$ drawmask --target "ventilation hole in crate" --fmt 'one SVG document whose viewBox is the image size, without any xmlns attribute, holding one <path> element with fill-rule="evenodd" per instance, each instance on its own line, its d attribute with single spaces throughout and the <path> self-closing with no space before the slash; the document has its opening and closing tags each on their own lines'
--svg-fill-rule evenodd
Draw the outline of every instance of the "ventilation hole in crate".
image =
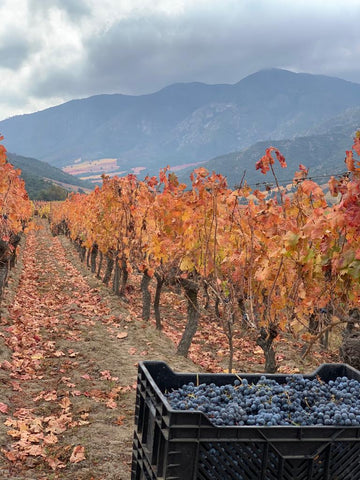
<svg viewBox="0 0 360 480">
<path fill-rule="evenodd" d="M 156 476 L 146 457 L 146 456 L 140 442 L 139 441 L 137 435 L 135 434 L 133 446 L 132 471 L 131 479 L 136 480 L 156 480 Z"/>
<path fill-rule="evenodd" d="M 283 474 L 280 478 L 283 480 L 307 480 L 310 478 L 313 480 L 313 477 L 309 477 L 309 466 L 310 468 L 309 460 L 286 460 L 284 463 Z"/>
<path fill-rule="evenodd" d="M 199 480 L 251 480 L 260 476 L 262 466 L 264 453 L 264 444 L 246 443 L 248 444 L 237 444 L 233 442 L 210 442 L 201 444 L 200 449 L 198 477 Z"/>
<path fill-rule="evenodd" d="M 140 471 L 141 472 L 140 477 L 135 477 L 138 478 L 140 479 L 138 480 L 156 480 L 156 476 L 154 474 L 146 459 L 143 459 L 143 460 L 139 462 L 139 466 L 141 466 Z"/>
<path fill-rule="evenodd" d="M 262 478 L 266 480 L 322 480 L 330 478 L 332 480 L 360 480 L 360 442 L 339 442 L 330 446 L 314 458 L 292 459 L 282 457 L 270 447 L 267 452 L 265 444 L 248 443 L 242 444 L 231 442 L 210 442 L 201 444 L 199 452 L 199 464 L 197 480 L 251 480 Z"/>
<path fill-rule="evenodd" d="M 271 450 L 269 450 L 266 465 L 266 478 L 269 480 L 278 480 L 279 478 L 279 471 L 281 471 L 281 457 L 275 452 Z"/>
<path fill-rule="evenodd" d="M 337 442 L 332 446 L 330 454 L 330 464 L 329 468 L 330 474 L 330 478 L 333 478 L 337 480 L 360 480 L 360 442 Z"/>
</svg>

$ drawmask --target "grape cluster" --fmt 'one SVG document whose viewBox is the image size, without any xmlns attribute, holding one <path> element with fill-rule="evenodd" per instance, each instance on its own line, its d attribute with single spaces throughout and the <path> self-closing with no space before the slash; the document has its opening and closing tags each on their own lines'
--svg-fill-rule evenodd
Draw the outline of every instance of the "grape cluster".
<svg viewBox="0 0 360 480">
<path fill-rule="evenodd" d="M 257 383 L 249 383 L 247 379 L 235 380 L 234 384 L 218 386 L 213 383 L 195 386 L 194 383 L 189 383 L 176 390 L 165 394 L 171 407 L 177 410 L 186 410 L 203 412 L 215 426 L 230 426 L 257 425 L 264 426 L 287 425 L 299 426 L 308 425 L 333 425 L 360 426 L 360 381 L 341 376 L 326 383 L 319 378 L 308 379 L 300 375 L 286 377 L 286 383 L 279 383 L 262 375 Z"/>
</svg>

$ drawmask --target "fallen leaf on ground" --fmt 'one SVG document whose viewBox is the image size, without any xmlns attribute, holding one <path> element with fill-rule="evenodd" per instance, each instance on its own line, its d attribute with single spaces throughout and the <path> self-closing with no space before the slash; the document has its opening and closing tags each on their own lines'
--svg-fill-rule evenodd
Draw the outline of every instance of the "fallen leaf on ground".
<svg viewBox="0 0 360 480">
<path fill-rule="evenodd" d="M 59 460 L 60 459 L 54 458 L 49 457 L 45 459 L 46 461 L 53 470 L 64 468 L 67 466 Z"/>
<path fill-rule="evenodd" d="M 113 409 L 117 408 L 117 404 L 114 400 L 110 399 L 106 402 L 106 406 L 111 409 Z"/>
<path fill-rule="evenodd" d="M 121 415 L 113 422 L 117 425 L 120 426 L 124 424 L 124 419 L 126 418 L 125 415 Z"/>
<path fill-rule="evenodd" d="M 74 448 L 71 455 L 70 460 L 71 463 L 78 463 L 82 461 L 86 458 L 85 455 L 85 448 L 82 446 L 78 445 L 74 447 Z"/>
<path fill-rule="evenodd" d="M 126 332 L 122 332 L 116 335 L 118 336 L 115 336 L 119 339 L 123 339 L 127 337 L 128 335 L 128 333 Z"/>
<path fill-rule="evenodd" d="M 68 397 L 65 397 L 59 402 L 59 406 L 60 405 L 62 409 L 68 409 L 70 407 L 71 403 L 71 402 Z"/>
<path fill-rule="evenodd" d="M 6 451 L 5 449 L 1 449 L 1 451 L 6 457 L 9 461 L 15 462 L 17 459 L 16 455 L 11 451 Z"/>
<path fill-rule="evenodd" d="M 56 357 L 66 356 L 64 355 L 66 354 L 62 351 L 56 351 L 52 354 Z"/>
</svg>

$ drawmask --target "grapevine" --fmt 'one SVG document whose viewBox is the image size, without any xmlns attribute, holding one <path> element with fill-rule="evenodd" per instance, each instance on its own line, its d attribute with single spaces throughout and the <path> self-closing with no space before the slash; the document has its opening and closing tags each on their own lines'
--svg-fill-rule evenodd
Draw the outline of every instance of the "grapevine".
<svg viewBox="0 0 360 480">
<path fill-rule="evenodd" d="M 0 143 L 0 298 L 5 285 L 10 268 L 14 266 L 16 254 L 16 249 L 20 241 L 20 234 L 24 229 L 32 213 L 32 208 L 26 192 L 24 182 L 20 177 L 20 170 L 16 170 L 7 160 L 6 155 L 6 148 Z M 0 142 L 4 138 L 0 136 Z"/>
<path fill-rule="evenodd" d="M 175 174 L 163 168 L 158 177 L 148 177 L 142 182 L 133 175 L 120 178 L 103 177 L 103 184 L 88 195 L 75 194 L 52 209 L 51 217 L 53 228 L 63 225 L 85 259 L 85 251 L 95 261 L 97 253 L 108 261 L 103 281 L 108 283 L 114 269 L 113 289 L 125 299 L 128 275 L 133 272 L 142 274 L 143 320 L 149 320 L 151 295 L 147 287 L 154 277 L 158 282 L 156 319 L 161 329 L 159 298 L 163 283 L 181 285 L 188 303 L 188 320 L 177 352 L 186 356 L 197 329 L 200 312 L 199 292 L 204 285 L 207 292 L 207 309 L 210 296 L 214 299 L 217 314 L 229 342 L 230 370 L 235 322 L 243 322 L 258 332 L 258 343 L 264 351 L 266 371 L 275 371 L 277 367 L 273 343 L 280 332 L 288 332 L 310 343 L 319 334 L 313 327 L 321 316 L 321 312 L 327 312 L 326 331 L 346 318 L 350 310 L 359 307 L 360 291 L 360 220 L 360 168 L 354 157 L 360 153 L 358 135 L 351 150 L 345 154 L 350 176 L 340 180 L 330 179 L 329 190 L 336 198 L 335 204 L 328 203 L 323 189 L 308 177 L 308 170 L 301 164 L 291 185 L 264 192 L 252 191 L 245 183 L 236 190 L 228 189 L 225 177 L 200 168 L 191 175 L 191 190 L 179 183 Z M 264 173 L 270 171 L 275 175 L 273 151 L 283 168 L 287 164 L 278 149 L 270 148 L 256 166 Z"/>
</svg>

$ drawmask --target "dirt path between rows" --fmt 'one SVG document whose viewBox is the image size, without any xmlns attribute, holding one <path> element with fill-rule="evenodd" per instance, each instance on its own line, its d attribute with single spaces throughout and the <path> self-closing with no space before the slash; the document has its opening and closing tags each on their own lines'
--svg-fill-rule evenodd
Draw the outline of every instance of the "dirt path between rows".
<svg viewBox="0 0 360 480">
<path fill-rule="evenodd" d="M 40 229 L 30 232 L 24 243 L 16 269 L 12 274 L 1 308 L 0 333 L 0 478 L 18 480 L 38 479 L 95 480 L 130 480 L 135 391 L 137 363 L 142 360 L 164 360 L 177 371 L 200 371 L 190 360 L 175 356 L 175 345 L 164 335 L 159 334 L 154 328 L 132 318 L 128 308 L 97 279 L 88 273 L 77 257 L 67 238 L 52 236 L 46 223 L 39 220 Z"/>
</svg>

